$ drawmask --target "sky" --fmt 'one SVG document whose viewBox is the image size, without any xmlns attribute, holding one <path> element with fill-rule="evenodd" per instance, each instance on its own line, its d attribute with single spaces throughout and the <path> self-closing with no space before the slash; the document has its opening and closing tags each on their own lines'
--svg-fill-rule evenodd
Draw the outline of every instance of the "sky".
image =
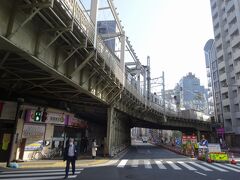
<svg viewBox="0 0 240 180">
<path fill-rule="evenodd" d="M 146 65 L 147 56 L 150 56 L 151 62 L 151 78 L 156 78 L 161 76 L 163 70 L 165 74 L 166 89 L 173 89 L 182 77 L 191 72 L 198 78 L 200 79 L 201 85 L 204 85 L 207 89 L 207 75 L 205 66 L 204 45 L 210 39 L 214 37 L 212 24 L 210 4 L 210 0 L 112 0 L 119 14 L 119 18 L 130 41 L 139 59 L 143 65 Z M 89 9 L 90 0 L 81 0 L 84 4 L 88 4 L 86 9 Z M 100 13 L 107 21 L 108 14 Z M 100 0 L 100 6 L 107 0 Z"/>
<path fill-rule="evenodd" d="M 163 70 L 165 74 L 166 89 L 172 89 L 181 78 L 191 72 L 200 79 L 201 85 L 207 86 L 207 75 L 205 65 L 205 58 L 203 48 L 208 39 L 214 38 L 213 31 L 210 4 L 210 0 L 113 0 L 114 3 L 127 35 L 132 45 L 142 64 L 146 64 L 147 55 L 149 55 L 151 59 L 151 78 L 160 77 Z"/>
</svg>

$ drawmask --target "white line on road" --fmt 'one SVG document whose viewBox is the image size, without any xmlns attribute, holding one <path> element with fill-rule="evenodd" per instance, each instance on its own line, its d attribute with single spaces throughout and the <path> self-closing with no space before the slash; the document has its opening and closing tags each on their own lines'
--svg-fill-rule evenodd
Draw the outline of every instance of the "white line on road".
<svg viewBox="0 0 240 180">
<path fill-rule="evenodd" d="M 215 166 L 205 162 L 203 162 L 204 165 L 217 170 L 221 172 L 229 172 L 229 171 Z"/>
<path fill-rule="evenodd" d="M 206 171 L 213 171 L 210 169 L 205 167 L 194 162 L 188 162 L 199 168 Z"/>
<path fill-rule="evenodd" d="M 122 159 L 120 163 L 119 163 L 117 167 L 119 168 L 123 168 L 126 164 L 128 160 L 127 159 L 123 159 L 123 161 Z"/>
<path fill-rule="evenodd" d="M 65 175 L 65 171 L 61 172 L 51 172 L 39 173 L 25 174 L 26 173 L 20 174 L 0 174 L 0 178 L 5 177 L 22 177 L 31 175 L 32 176 L 42 176 L 46 175 L 44 176 L 49 175 L 47 176 L 54 175 Z M 76 172 L 75 174 L 80 174 L 80 172 Z"/>
<path fill-rule="evenodd" d="M 159 169 L 168 169 L 163 165 L 162 161 L 155 160 L 155 163 L 158 165 Z"/>
<path fill-rule="evenodd" d="M 238 169 L 237 169 L 227 166 L 220 164 L 214 163 L 214 165 L 220 166 L 220 167 L 231 170 L 236 172 L 240 172 L 240 170 Z"/>
<path fill-rule="evenodd" d="M 10 171 L 0 172 L 0 177 L 2 173 L 3 174 L 12 174 L 17 173 L 15 174 L 20 173 L 31 173 L 35 172 L 37 173 L 52 172 L 65 172 L 65 169 L 49 169 L 43 170 L 39 169 L 41 170 L 33 169 L 35 170 L 25 170 L 21 171 L 23 170 Z M 84 170 L 82 168 L 80 169 L 75 169 L 76 173 L 78 171 Z"/>
<path fill-rule="evenodd" d="M 132 161 L 132 163 L 131 167 L 138 167 L 138 161 L 140 160 L 136 160 L 136 159 Z"/>
<path fill-rule="evenodd" d="M 240 166 L 235 165 L 231 164 L 225 164 L 234 168 L 240 169 Z"/>
<path fill-rule="evenodd" d="M 63 176 L 54 176 L 52 177 L 46 176 L 44 177 L 30 177 L 18 178 L 16 179 L 16 177 L 12 178 L 2 179 L 1 180 L 47 180 L 52 179 L 56 180 L 57 179 L 61 179 L 65 177 Z M 69 174 L 68 179 L 76 178 L 78 176 L 76 175 L 70 175 Z"/>
<path fill-rule="evenodd" d="M 190 170 L 194 171 L 198 170 L 190 166 L 184 162 L 180 161 L 177 161 L 177 163 L 181 164 L 181 165 Z"/>
<path fill-rule="evenodd" d="M 196 171 L 194 172 L 204 176 L 208 176 L 206 174 Z"/>
<path fill-rule="evenodd" d="M 181 168 L 176 165 L 171 161 L 166 161 L 173 169 L 177 170 L 181 170 Z"/>
<path fill-rule="evenodd" d="M 149 169 L 153 169 L 152 168 L 151 164 L 149 160 L 144 160 L 144 162 L 145 168 Z"/>
</svg>

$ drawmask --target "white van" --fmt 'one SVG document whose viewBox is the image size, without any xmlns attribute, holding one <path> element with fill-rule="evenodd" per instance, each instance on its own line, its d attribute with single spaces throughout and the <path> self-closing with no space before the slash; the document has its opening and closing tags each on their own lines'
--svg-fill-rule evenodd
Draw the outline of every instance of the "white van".
<svg viewBox="0 0 240 180">
<path fill-rule="evenodd" d="M 143 143 L 147 143 L 148 141 L 148 137 L 144 136 L 143 135 L 142 140 Z"/>
</svg>

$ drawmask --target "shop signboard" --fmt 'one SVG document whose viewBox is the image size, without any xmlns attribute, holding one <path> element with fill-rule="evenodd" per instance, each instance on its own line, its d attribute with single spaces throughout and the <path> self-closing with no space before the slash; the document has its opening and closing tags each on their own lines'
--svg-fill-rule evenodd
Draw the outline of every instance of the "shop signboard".
<svg viewBox="0 0 240 180">
<path fill-rule="evenodd" d="M 61 125 L 66 124 L 67 124 L 67 121 L 68 117 L 65 113 L 55 112 L 47 112 L 47 119 L 44 121 L 47 123 L 58 124 L 63 124 Z"/>
<path fill-rule="evenodd" d="M 82 128 L 86 128 L 87 126 L 87 125 L 86 121 L 76 118 L 72 116 L 69 116 L 68 119 L 68 125 L 74 127 Z"/>
<path fill-rule="evenodd" d="M 44 137 L 45 129 L 45 125 L 37 124 L 24 124 L 22 136 L 22 138 L 39 139 L 43 139 Z"/>
<path fill-rule="evenodd" d="M 182 135 L 182 144 L 186 144 L 187 142 L 196 143 L 197 143 L 197 137 L 194 135 Z"/>
<path fill-rule="evenodd" d="M 217 128 L 216 130 L 218 135 L 223 135 L 224 133 L 224 128 Z"/>
<path fill-rule="evenodd" d="M 1 101 L 0 104 L 0 119 L 9 120 L 14 120 L 15 118 L 17 107 L 17 103 L 15 102 L 5 101 Z"/>
<path fill-rule="evenodd" d="M 34 142 L 30 144 L 26 145 L 24 150 L 27 151 L 31 151 L 40 150 L 42 147 L 42 142 L 44 141 L 37 141 L 35 142 Z"/>
<path fill-rule="evenodd" d="M 67 124 L 67 120 L 68 116 L 64 113 L 58 112 L 47 112 L 47 116 L 45 121 L 46 123 L 59 124 L 63 124 L 61 125 Z M 34 119 L 35 114 L 36 110 L 27 110 L 26 113 L 25 121 L 28 122 L 35 122 Z"/>
</svg>

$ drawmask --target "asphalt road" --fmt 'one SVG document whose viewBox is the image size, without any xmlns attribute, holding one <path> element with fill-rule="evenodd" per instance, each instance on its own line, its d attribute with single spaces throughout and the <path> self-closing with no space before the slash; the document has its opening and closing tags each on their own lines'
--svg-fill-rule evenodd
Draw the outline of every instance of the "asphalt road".
<svg viewBox="0 0 240 180">
<path fill-rule="evenodd" d="M 85 168 L 83 172 L 78 176 L 78 179 L 85 180 L 141 180 L 239 180 L 240 170 L 240 165 L 218 164 L 215 163 L 211 164 L 205 164 L 204 162 L 196 160 L 183 156 L 174 153 L 169 151 L 147 143 L 138 142 L 133 145 L 125 156 L 124 156 L 116 163 L 108 166 L 100 167 Z"/>
<path fill-rule="evenodd" d="M 210 164 L 179 155 L 162 148 L 138 141 L 134 143 L 127 153 L 123 157 L 118 160 L 112 160 L 107 164 L 94 167 L 77 168 L 76 175 L 72 175 L 70 174 L 69 179 L 89 180 L 240 180 L 240 165 L 222 164 L 218 164 L 216 163 Z M 45 169 L 23 170 L 0 172 L 0 180 L 6 179 L 11 180 L 35 180 L 58 179 L 63 179 L 64 175 L 64 169 L 56 169 Z"/>
</svg>

